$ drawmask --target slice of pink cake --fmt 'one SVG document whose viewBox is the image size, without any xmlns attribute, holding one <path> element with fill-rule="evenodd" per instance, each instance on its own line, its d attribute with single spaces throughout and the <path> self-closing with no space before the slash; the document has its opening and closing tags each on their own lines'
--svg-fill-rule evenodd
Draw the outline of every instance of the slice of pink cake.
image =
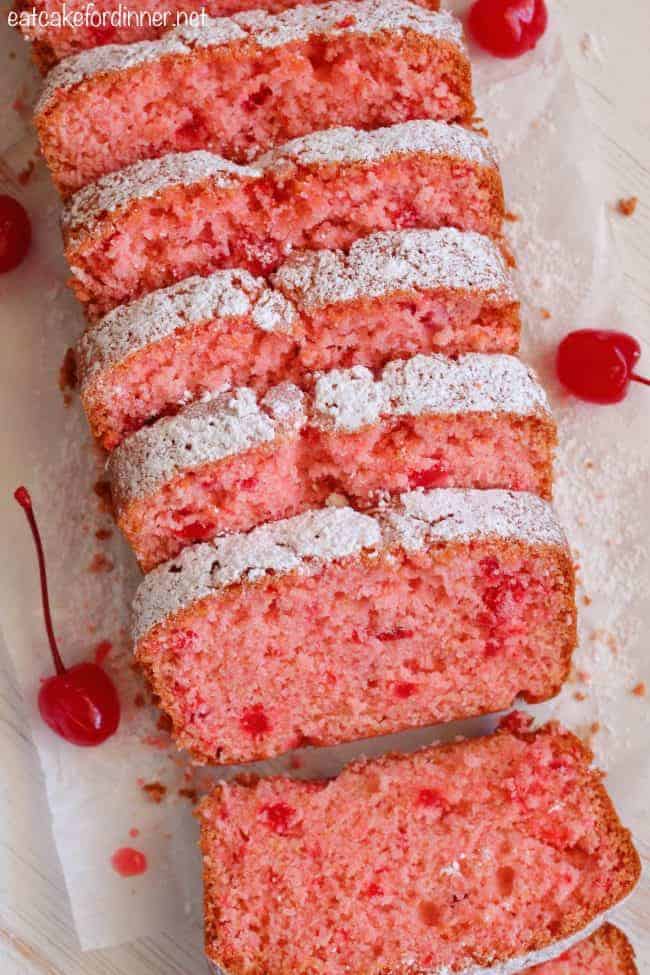
<svg viewBox="0 0 650 975">
<path fill-rule="evenodd" d="M 87 0 L 21 0 L 16 6 L 22 15 L 19 26 L 26 39 L 31 41 L 34 59 L 44 74 L 62 59 L 86 50 L 110 44 L 123 44 L 156 39 L 173 27 L 183 24 L 201 23 L 201 14 L 207 17 L 228 17 L 248 10 L 259 9 L 275 13 L 303 4 L 303 0 L 200 0 L 130 0 L 127 17 L 121 0 L 93 0 L 93 16 L 90 23 L 86 15 L 88 10 Z M 434 10 L 439 8 L 439 0 L 420 0 L 420 4 Z M 325 0 L 311 0 L 317 4 Z"/>
<path fill-rule="evenodd" d="M 450 226 L 499 238 L 504 210 L 502 185 L 494 151 L 487 138 L 461 127 L 430 121 L 415 121 L 367 132 L 347 128 L 335 129 L 298 139 L 258 160 L 256 166 L 238 166 L 202 150 L 142 162 L 78 191 L 64 212 L 63 227 L 66 253 L 73 275 L 72 286 L 92 320 L 113 308 L 195 274 L 205 275 L 222 268 L 240 268 L 255 274 L 268 274 L 285 261 L 293 248 L 348 249 L 356 239 L 377 231 Z"/>
<path fill-rule="evenodd" d="M 228 387 L 249 386 L 262 395 L 284 379 L 305 387 L 313 371 L 360 364 L 376 369 L 392 359 L 422 352 L 517 352 L 520 328 L 519 307 L 503 256 L 489 237 L 448 228 L 438 231 L 399 231 L 376 234 L 353 243 L 348 255 L 340 251 L 298 252 L 273 275 L 273 287 L 244 271 L 220 270 L 205 278 L 195 276 L 116 309 L 87 329 L 78 346 L 77 357 L 82 401 L 94 435 L 107 450 L 116 446 L 124 437 L 159 416 L 175 412 L 184 403 Z"/>
<path fill-rule="evenodd" d="M 496 711 L 509 706 L 519 694 L 531 702 L 555 696 L 566 678 L 576 638 L 573 562 L 551 506 L 532 494 L 497 491 L 440 490 L 411 492 L 371 516 L 345 507 L 329 507 L 187 548 L 175 559 L 156 568 L 141 582 L 134 604 L 135 655 L 172 724 L 175 740 L 199 762 L 238 763 L 268 758 L 306 744 L 327 745 Z"/>
<path fill-rule="evenodd" d="M 48 76 L 34 115 L 42 152 L 59 189 L 66 194 L 139 160 L 198 149 L 208 149 L 242 163 L 289 139 L 341 124 L 370 129 L 416 118 L 470 123 L 474 114 L 470 64 L 462 42 L 461 23 L 448 13 L 439 13 L 406 0 L 337 0 L 327 4 L 301 6 L 276 15 L 256 10 L 228 18 L 206 19 L 203 24 L 173 28 L 157 41 L 108 46 L 76 55 L 55 67 Z"/>
<path fill-rule="evenodd" d="M 493 735 L 353 764 L 329 781 L 300 781 L 283 778 L 249 779 L 220 784 L 199 806 L 204 874 L 205 947 L 208 957 L 227 975 L 410 975 L 507 975 L 557 955 L 585 936 L 635 887 L 640 875 L 640 859 L 606 792 L 592 756 L 578 738 L 552 723 L 535 732 L 500 731 Z M 601 966 L 577 971 L 589 975 L 631 970 Z M 558 964 L 550 972 L 575 972 Z"/>
<path fill-rule="evenodd" d="M 541 964 L 531 969 L 527 969 L 525 975 L 639 975 L 631 945 L 622 931 L 610 924 L 605 924 L 596 933 L 572 947 L 558 958 Z"/>
<path fill-rule="evenodd" d="M 332 495 L 362 510 L 376 504 L 382 498 L 418 487 L 463 487 L 523 490 L 550 498 L 555 427 L 545 394 L 530 371 L 515 357 L 472 354 L 457 359 L 419 356 L 389 363 L 377 379 L 364 366 L 322 374 L 308 396 L 289 383 L 275 387 L 260 400 L 246 387 L 195 404 L 128 437 L 111 455 L 108 465 L 113 502 L 119 525 L 145 571 L 176 555 L 186 545 L 232 531 L 246 531 L 262 523 L 286 518 L 325 504 Z"/>
</svg>

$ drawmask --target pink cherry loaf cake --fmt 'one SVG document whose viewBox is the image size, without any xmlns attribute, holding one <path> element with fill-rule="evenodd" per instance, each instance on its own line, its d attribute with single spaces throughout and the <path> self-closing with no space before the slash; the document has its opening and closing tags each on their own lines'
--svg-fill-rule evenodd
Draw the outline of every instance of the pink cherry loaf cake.
<svg viewBox="0 0 650 975">
<path fill-rule="evenodd" d="M 610 924 L 605 924 L 590 937 L 580 942 L 556 959 L 526 970 L 526 975 L 639 975 L 631 945 L 623 932 Z"/>
<path fill-rule="evenodd" d="M 19 25 L 25 38 L 31 42 L 34 59 L 44 74 L 57 62 L 80 52 L 109 44 L 123 44 L 156 39 L 175 26 L 194 23 L 203 10 L 205 17 L 227 17 L 253 9 L 260 9 L 275 13 L 303 4 L 303 0 L 194 0 L 131 0 L 126 17 L 121 0 L 93 0 L 94 17 L 91 23 L 86 23 L 85 14 L 88 6 L 86 0 L 22 0 L 16 6 L 25 16 L 35 11 L 37 16 Z M 438 0 L 420 0 L 420 4 L 434 10 L 439 8 Z M 321 3 L 325 0 L 311 0 L 312 3 Z"/>
<path fill-rule="evenodd" d="M 408 0 L 337 0 L 331 3 L 303 6 L 275 15 L 256 10 L 229 18 L 209 19 L 202 25 L 176 27 L 157 41 L 108 46 L 81 53 L 57 65 L 48 76 L 34 116 L 42 151 L 58 188 L 65 194 L 140 160 L 205 148 L 242 163 L 285 141 L 339 124 L 369 129 L 413 119 L 433 119 L 469 123 L 474 115 L 470 64 L 463 46 L 461 23 L 447 13 L 434 12 Z"/>
<path fill-rule="evenodd" d="M 377 231 L 451 226 L 499 238 L 504 211 L 503 188 L 494 151 L 487 138 L 461 127 L 432 121 L 414 121 L 368 132 L 343 127 L 297 139 L 259 159 L 255 166 L 239 166 L 202 150 L 139 163 L 77 192 L 64 212 L 63 227 L 67 258 L 73 273 L 72 286 L 92 320 L 116 307 L 195 274 L 206 275 L 218 269 L 235 268 L 266 276 L 284 262 L 293 248 L 348 249 L 356 239 Z"/>
<path fill-rule="evenodd" d="M 237 763 L 272 757 L 305 744 L 327 745 L 500 710 L 521 694 L 530 702 L 552 698 L 566 678 L 576 637 L 573 567 L 565 538 L 548 503 L 525 492 L 442 490 L 412 492 L 370 516 L 347 507 L 327 507 L 191 547 L 146 575 L 133 602 L 135 654 L 173 727 L 176 741 L 200 762 Z"/>
<path fill-rule="evenodd" d="M 77 357 L 82 399 L 93 434 L 107 450 L 116 446 L 124 437 L 159 416 L 175 412 L 185 402 L 228 387 L 248 385 L 261 395 L 283 380 L 309 386 L 312 371 L 359 364 L 376 369 L 392 359 L 418 353 L 517 352 L 520 329 L 519 307 L 505 262 L 497 246 L 488 237 L 448 228 L 438 231 L 397 231 L 376 234 L 355 242 L 347 255 L 340 251 L 299 251 L 272 276 L 272 286 L 242 270 L 217 271 L 205 278 L 195 276 L 116 309 L 87 329 L 79 344 Z"/>
<path fill-rule="evenodd" d="M 558 955 L 585 936 L 636 886 L 641 866 L 628 831 L 621 825 L 590 754 L 578 738 L 552 723 L 535 732 L 500 731 L 491 736 L 432 747 L 410 755 L 394 755 L 351 765 L 330 781 L 300 781 L 281 778 L 247 779 L 221 784 L 198 806 L 204 873 L 205 946 L 208 957 L 227 975 L 480 975 L 508 975 Z"/>
<path fill-rule="evenodd" d="M 420 356 L 387 364 L 379 379 L 363 366 L 320 374 L 310 395 L 288 382 L 273 388 L 259 401 L 247 387 L 193 405 L 130 436 L 110 456 L 108 468 L 117 520 L 145 572 L 176 555 L 186 545 L 232 531 L 246 531 L 264 522 L 282 519 L 325 504 L 333 494 L 356 508 L 368 508 L 388 496 L 419 487 L 499 488 L 526 491 L 550 498 L 552 485 L 552 459 L 556 435 L 546 396 L 533 375 L 517 358 L 470 354 L 455 360 L 437 356 Z"/>
</svg>

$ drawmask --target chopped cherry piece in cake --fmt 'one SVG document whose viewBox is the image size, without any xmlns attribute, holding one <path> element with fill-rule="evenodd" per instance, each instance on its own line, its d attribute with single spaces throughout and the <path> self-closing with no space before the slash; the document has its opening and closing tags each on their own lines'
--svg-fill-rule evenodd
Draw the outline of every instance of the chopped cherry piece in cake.
<svg viewBox="0 0 650 975">
<path fill-rule="evenodd" d="M 93 662 L 83 662 L 69 669 L 65 667 L 55 639 L 50 611 L 44 552 L 29 493 L 24 487 L 19 487 L 14 494 L 16 500 L 24 510 L 31 528 L 38 556 L 43 609 L 46 629 L 56 673 L 42 683 L 38 697 L 39 712 L 44 721 L 57 734 L 72 744 L 89 747 L 101 744 L 117 730 L 120 718 L 120 704 L 116 689 L 111 679 L 101 666 Z"/>
<path fill-rule="evenodd" d="M 253 476 L 243 480 L 240 484 L 240 489 L 248 491 L 254 489 L 257 485 L 259 481 L 258 477 Z"/>
<path fill-rule="evenodd" d="M 295 810 L 284 802 L 278 802 L 264 806 L 260 810 L 260 815 L 272 830 L 281 835 L 286 835 L 290 830 L 295 814 Z"/>
<path fill-rule="evenodd" d="M 399 682 L 395 684 L 394 691 L 396 696 L 402 699 L 406 699 L 412 696 L 417 691 L 417 685 L 411 682 Z"/>
<path fill-rule="evenodd" d="M 499 723 L 499 728 L 513 733 L 520 734 L 524 733 L 530 730 L 534 722 L 534 717 L 526 712 L 518 710 L 514 710 L 502 718 Z"/>
<path fill-rule="evenodd" d="M 103 46 L 111 43 L 115 41 L 117 33 L 117 28 L 110 24 L 103 24 L 91 29 L 91 35 L 93 39 L 93 46 Z"/>
<path fill-rule="evenodd" d="M 205 541 L 211 538 L 214 534 L 214 526 L 210 521 L 198 521 L 192 522 L 175 530 L 175 535 L 179 538 L 186 542 L 194 542 Z"/>
<path fill-rule="evenodd" d="M 262 705 L 256 705 L 244 711 L 240 721 L 241 727 L 250 735 L 254 737 L 259 737 L 269 732 L 271 728 L 270 722 L 266 714 Z"/>
<path fill-rule="evenodd" d="M 361 896 L 368 898 L 371 898 L 383 895 L 383 890 L 376 882 L 372 882 L 361 892 Z"/>
<path fill-rule="evenodd" d="M 445 811 L 448 807 L 448 804 L 444 796 L 435 789 L 425 788 L 418 791 L 418 805 L 430 808 L 439 808 Z"/>
<path fill-rule="evenodd" d="M 430 467 L 422 471 L 409 473 L 409 483 L 411 488 L 431 488 L 445 486 L 450 472 L 442 462 L 437 462 Z"/>
<path fill-rule="evenodd" d="M 468 21 L 469 31 L 479 45 L 494 56 L 502 58 L 516 58 L 532 50 L 546 31 L 548 20 L 548 13 L 545 0 L 476 0 L 470 11 Z"/>
<path fill-rule="evenodd" d="M 631 380 L 650 386 L 650 380 L 635 374 L 634 369 L 641 355 L 641 347 L 635 338 L 622 332 L 591 329 L 581 329 L 568 334 L 559 345 L 556 358 L 556 368 L 559 379 L 568 390 L 581 399 L 604 405 L 617 403 L 625 398 Z"/>
<path fill-rule="evenodd" d="M 487 659 L 492 658 L 497 656 L 503 650 L 503 644 L 497 640 L 493 639 L 488 639 L 485 644 L 484 654 Z"/>
<path fill-rule="evenodd" d="M 13 270 L 23 261 L 29 249 L 31 242 L 31 225 L 29 217 L 24 207 L 15 199 L 5 194 L 0 194 L 0 274 Z"/>
<path fill-rule="evenodd" d="M 377 634 L 377 639 L 383 642 L 390 642 L 403 639 L 411 639 L 414 635 L 414 631 L 411 629 L 407 629 L 398 627 L 389 632 L 384 632 Z"/>
</svg>

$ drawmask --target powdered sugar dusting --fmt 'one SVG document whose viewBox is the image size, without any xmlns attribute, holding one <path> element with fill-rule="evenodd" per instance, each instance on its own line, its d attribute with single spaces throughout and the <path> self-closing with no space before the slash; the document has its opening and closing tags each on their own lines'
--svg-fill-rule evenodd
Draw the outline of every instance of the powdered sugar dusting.
<svg viewBox="0 0 650 975">
<path fill-rule="evenodd" d="M 44 111 L 58 92 L 71 88 L 92 77 L 131 70 L 140 65 L 166 57 L 189 55 L 196 48 L 210 48 L 251 41 L 261 48 L 274 48 L 319 35 L 337 36 L 348 33 L 370 35 L 383 31 L 402 32 L 407 30 L 452 44 L 464 52 L 461 24 L 449 13 L 437 13 L 407 0 L 340 0 L 317 6 L 296 7 L 275 15 L 259 10 L 222 18 L 203 17 L 201 23 L 180 26 L 167 32 L 160 40 L 101 46 L 67 58 L 54 67 L 48 76 L 35 111 L 37 116 Z"/>
<path fill-rule="evenodd" d="M 216 187 L 227 189 L 251 180 L 275 173 L 288 165 L 314 166 L 334 162 L 370 163 L 396 155 L 423 153 L 434 156 L 452 156 L 477 165 L 497 167 L 496 155 L 489 141 L 484 137 L 461 126 L 426 120 L 404 123 L 367 132 L 348 127 L 334 128 L 297 139 L 258 158 L 253 165 L 238 165 L 204 150 L 182 153 L 172 153 L 157 159 L 143 161 L 103 177 L 75 193 L 63 211 L 62 224 L 68 249 L 76 247 L 84 237 L 90 235 L 99 220 L 137 200 L 155 197 L 159 192 L 176 185 L 190 185 L 211 180 Z"/>
<path fill-rule="evenodd" d="M 256 159 L 256 165 L 278 167 L 294 164 L 311 165 L 329 162 L 371 162 L 397 154 L 423 153 L 433 155 L 458 157 L 482 166 L 497 167 L 498 160 L 495 148 L 485 136 L 459 125 L 427 120 L 414 120 L 368 131 L 345 127 L 332 128 L 291 140 L 281 147 L 274 149 Z"/>
<path fill-rule="evenodd" d="M 349 0 L 340 0 L 317 6 L 297 6 L 273 17 L 261 11 L 236 15 L 232 18 L 246 29 L 252 30 L 256 43 L 263 47 L 276 47 L 312 36 L 326 33 L 332 36 L 348 33 L 371 35 L 383 31 L 401 31 L 410 30 L 423 35 L 446 41 L 464 50 L 461 23 L 447 12 L 437 13 L 407 0 L 366 0 L 360 3 Z"/>
<path fill-rule="evenodd" d="M 255 582 L 269 573 L 316 572 L 326 563 L 364 552 L 371 557 L 399 547 L 412 551 L 425 548 L 436 542 L 481 537 L 513 538 L 532 544 L 566 546 L 564 536 L 551 507 L 535 495 L 495 490 L 487 491 L 443 489 L 429 492 L 409 492 L 396 504 L 388 505 L 373 516 L 358 513 L 348 507 L 328 507 L 258 527 L 247 533 L 238 533 L 185 549 L 178 558 L 151 571 L 139 587 L 134 604 L 134 637 L 137 641 L 159 622 L 219 590 L 238 583 Z"/>
<path fill-rule="evenodd" d="M 547 398 L 532 371 L 516 358 L 504 355 L 467 354 L 455 360 L 441 355 L 418 355 L 408 360 L 399 360 L 388 364 L 377 381 L 367 368 L 359 366 L 344 370 L 334 370 L 319 377 L 315 386 L 314 409 L 316 421 L 346 431 L 353 431 L 378 420 L 383 415 L 420 415 L 426 413 L 454 414 L 471 412 L 508 413 L 519 415 L 550 414 Z"/>
<path fill-rule="evenodd" d="M 135 496 L 146 495 L 179 472 L 196 468 L 210 461 L 215 461 L 272 441 L 279 431 L 278 417 L 282 416 L 282 423 L 301 422 L 300 406 L 302 394 L 293 386 L 292 393 L 280 389 L 269 399 L 259 404 L 252 390 L 244 388 L 218 395 L 204 402 L 194 403 L 175 416 L 161 419 L 152 427 L 144 427 L 117 447 L 109 457 L 107 467 L 111 481 L 122 505 Z M 293 404 L 293 411 L 286 408 L 289 402 Z"/>
<path fill-rule="evenodd" d="M 440 355 L 420 356 L 387 364 L 379 380 L 363 366 L 321 374 L 310 397 L 288 382 L 271 389 L 259 403 L 251 389 L 243 388 L 188 406 L 172 417 L 164 418 L 124 440 L 112 453 L 108 465 L 115 500 L 120 508 L 137 498 L 145 497 L 179 474 L 253 448 L 278 436 L 280 432 L 297 434 L 306 425 L 353 432 L 386 416 L 472 413 L 550 416 L 547 400 L 533 373 L 514 356 L 471 354 L 452 360 Z"/>
<path fill-rule="evenodd" d="M 290 333 L 300 311 L 334 303 L 350 301 L 357 297 L 377 298 L 400 289 L 435 288 L 464 289 L 515 301 L 513 288 L 501 252 L 488 237 L 448 228 L 442 231 L 400 231 L 375 234 L 354 243 L 347 255 L 342 251 L 303 251 L 290 258 L 271 278 L 276 289 L 269 288 L 264 280 L 241 270 L 218 271 L 206 277 L 194 276 L 113 311 L 88 328 L 77 347 L 82 386 L 132 354 L 173 334 L 177 330 L 219 318 L 246 316 L 253 325 L 265 331 Z"/>
<path fill-rule="evenodd" d="M 130 304 L 116 308 L 97 323 L 89 326 L 78 344 L 78 360 L 83 388 L 100 373 L 122 361 L 130 355 L 181 330 L 215 319 L 248 318 L 259 328 L 267 331 L 290 332 L 296 316 L 295 310 L 290 301 L 267 287 L 264 279 L 255 277 L 244 270 L 221 270 L 206 277 L 194 276 L 172 286 L 153 292 Z"/>
<path fill-rule="evenodd" d="M 54 66 L 45 79 L 41 93 L 34 110 L 34 114 L 36 118 L 45 110 L 52 99 L 59 91 L 67 89 L 79 84 L 88 77 L 129 70 L 139 65 L 173 55 L 186 53 L 187 47 L 176 31 L 170 31 L 162 39 L 155 41 L 145 41 L 129 44 L 109 44 L 90 49 L 64 59 Z M 238 34 L 243 35 L 242 29 L 233 24 L 233 28 Z"/>
<path fill-rule="evenodd" d="M 435 491 L 412 491 L 401 496 L 401 507 L 388 506 L 382 514 L 385 525 L 384 537 L 388 543 L 414 552 L 434 542 L 491 536 L 520 539 L 529 543 L 566 546 L 566 539 L 552 507 L 538 496 L 524 492 L 512 492 L 495 489 L 481 490 L 444 489 Z"/>
<path fill-rule="evenodd" d="M 381 542 L 380 527 L 375 519 L 347 508 L 325 508 L 259 527 L 247 534 L 236 534 L 217 539 L 213 542 L 185 549 L 176 560 L 161 566 L 149 573 L 139 588 L 134 601 L 134 633 L 136 641 L 159 621 L 213 592 L 239 582 L 254 582 L 269 573 L 286 573 L 311 567 L 316 568 L 325 561 L 332 561 L 377 548 Z"/>
<path fill-rule="evenodd" d="M 212 153 L 202 150 L 185 153 L 171 153 L 159 159 L 144 160 L 117 172 L 109 174 L 76 192 L 64 208 L 62 216 L 62 228 L 69 237 L 68 246 L 77 244 L 78 239 L 91 232 L 94 223 L 107 213 L 111 214 L 136 200 L 154 197 L 162 190 L 175 185 L 183 185 L 211 181 L 217 188 L 227 188 L 260 176 L 261 172 L 253 166 L 241 166 Z"/>
<path fill-rule="evenodd" d="M 441 230 L 413 230 L 376 233 L 354 242 L 347 254 L 342 251 L 315 251 L 297 252 L 272 275 L 273 283 L 308 309 L 364 297 L 376 297 L 402 290 L 444 288 L 478 291 L 516 301 L 514 287 L 501 252 L 491 239 L 478 233 L 446 228 Z"/>
</svg>

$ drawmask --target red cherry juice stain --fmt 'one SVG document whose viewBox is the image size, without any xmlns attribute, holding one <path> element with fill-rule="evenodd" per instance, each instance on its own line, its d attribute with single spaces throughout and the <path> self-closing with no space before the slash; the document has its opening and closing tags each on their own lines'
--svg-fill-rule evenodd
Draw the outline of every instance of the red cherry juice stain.
<svg viewBox="0 0 650 975">
<path fill-rule="evenodd" d="M 146 856 L 142 852 L 130 847 L 123 847 L 116 850 L 111 857 L 110 861 L 113 868 L 119 875 L 126 878 L 140 875 L 146 872 L 148 865 Z"/>
</svg>

